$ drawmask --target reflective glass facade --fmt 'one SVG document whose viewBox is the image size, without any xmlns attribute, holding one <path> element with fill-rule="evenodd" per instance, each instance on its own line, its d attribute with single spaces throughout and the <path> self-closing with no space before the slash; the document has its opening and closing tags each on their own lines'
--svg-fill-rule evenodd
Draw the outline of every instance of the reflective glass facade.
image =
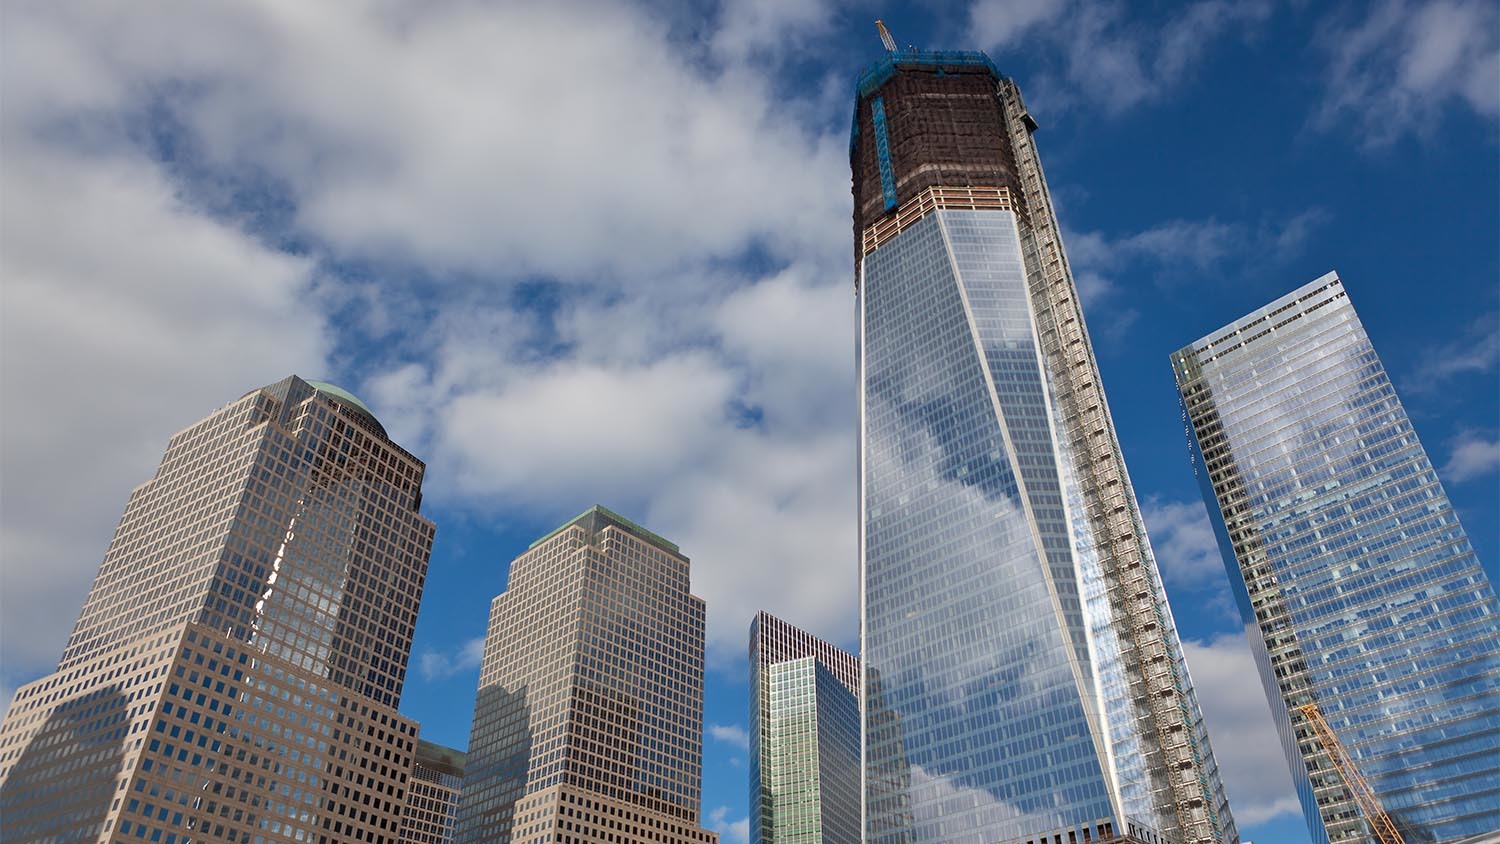
<svg viewBox="0 0 1500 844">
<path fill-rule="evenodd" d="M 411 767 L 417 727 L 396 713 L 435 528 L 419 512 L 424 464 L 392 441 L 364 404 L 336 387 L 292 377 L 249 393 L 171 438 L 156 475 L 133 491 L 55 674 L 20 688 L 0 730 L 0 837 L 7 841 L 149 841 L 154 842 L 397 841 L 407 772 Z"/>
<path fill-rule="evenodd" d="M 859 325 L 863 703 L 867 842 L 1028 842 L 1116 838 L 1152 842 L 1234 842 L 1237 835 L 1108 412 L 1031 134 L 1036 128 L 1017 91 L 980 53 L 894 52 L 861 77 L 852 137 Z"/>
<path fill-rule="evenodd" d="M 689 562 L 674 544 L 601 507 L 593 507 L 535 543 L 511 564 L 507 591 L 493 599 L 458 814 L 456 841 L 477 844 L 502 841 L 525 844 L 574 840 L 652 841 L 661 844 L 715 844 L 718 835 L 698 827 L 701 783 L 705 621 L 703 600 L 689 593 Z"/>
<path fill-rule="evenodd" d="M 1299 708 L 1314 703 L 1407 841 L 1456 842 L 1500 828 L 1500 610 L 1493 590 L 1337 275 L 1331 273 L 1173 354 L 1172 363 L 1191 424 L 1198 473 L 1314 841 L 1366 841 L 1366 823 Z"/>
<path fill-rule="evenodd" d="M 853 655 L 761 611 L 752 624 L 750 641 L 751 699 L 750 724 L 750 841 L 754 844 L 857 844 L 860 840 L 860 740 L 858 660 Z"/>
</svg>

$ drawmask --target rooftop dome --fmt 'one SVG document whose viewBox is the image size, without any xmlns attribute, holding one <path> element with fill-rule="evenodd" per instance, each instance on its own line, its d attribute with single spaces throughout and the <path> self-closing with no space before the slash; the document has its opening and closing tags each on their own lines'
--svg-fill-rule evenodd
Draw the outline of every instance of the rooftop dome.
<svg viewBox="0 0 1500 844">
<path fill-rule="evenodd" d="M 385 430 L 371 409 L 360 399 L 350 392 L 336 385 L 326 382 L 307 379 L 306 383 L 314 389 L 349 409 L 359 413 L 364 416 L 377 427 L 383 435 Z"/>
</svg>

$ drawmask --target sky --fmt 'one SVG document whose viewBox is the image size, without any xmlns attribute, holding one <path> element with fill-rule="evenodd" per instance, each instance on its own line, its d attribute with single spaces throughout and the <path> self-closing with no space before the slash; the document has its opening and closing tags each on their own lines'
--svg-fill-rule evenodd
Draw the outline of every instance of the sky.
<svg viewBox="0 0 1500 844">
<path fill-rule="evenodd" d="M 851 648 L 856 639 L 854 302 L 847 137 L 856 72 L 879 57 L 878 16 L 902 45 L 986 50 L 1026 95 L 1118 429 L 1242 833 L 1261 844 L 1307 840 L 1196 485 L 1168 353 L 1331 269 L 1338 270 L 1492 578 L 1500 537 L 1500 12 L 1492 2 L 1197 0 L 1180 4 L 1075 0 L 573 2 L 117 3 L 10 1 L 0 11 L 0 697 L 53 669 L 131 488 L 149 479 L 170 435 L 251 389 L 293 373 L 333 381 L 363 397 L 399 442 L 427 462 L 424 513 L 439 525 L 402 708 L 438 743 L 466 745 L 488 604 L 526 544 L 598 502 L 681 544 L 708 609 L 704 818 L 730 844 L 746 839 L 745 658 L 749 620 L 761 608 Z"/>
</svg>

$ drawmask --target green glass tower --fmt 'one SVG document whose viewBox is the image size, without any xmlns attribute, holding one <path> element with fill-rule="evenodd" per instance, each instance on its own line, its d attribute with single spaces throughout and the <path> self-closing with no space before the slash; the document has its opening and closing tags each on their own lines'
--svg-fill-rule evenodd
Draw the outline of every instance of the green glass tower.
<svg viewBox="0 0 1500 844">
<path fill-rule="evenodd" d="M 749 659 L 752 674 L 750 726 L 751 789 L 750 840 L 756 844 L 856 844 L 860 841 L 860 729 L 858 697 L 859 665 L 858 658 L 763 611 L 751 624 Z"/>
</svg>

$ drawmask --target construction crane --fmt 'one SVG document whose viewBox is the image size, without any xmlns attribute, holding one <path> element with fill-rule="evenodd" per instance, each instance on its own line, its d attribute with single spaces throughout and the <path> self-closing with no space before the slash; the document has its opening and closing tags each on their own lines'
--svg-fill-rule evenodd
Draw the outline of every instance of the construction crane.
<svg viewBox="0 0 1500 844">
<path fill-rule="evenodd" d="M 882 20 L 877 19 L 876 24 L 882 42 L 885 48 L 890 52 L 897 52 L 897 46 L 894 39 L 884 24 Z"/>
<path fill-rule="evenodd" d="M 1299 707 L 1303 717 L 1312 727 L 1315 735 L 1360 809 L 1380 844 L 1405 844 L 1404 839 L 1380 803 L 1373 790 L 1360 774 L 1339 740 L 1324 718 L 1316 704 L 1310 703 Z"/>
</svg>

